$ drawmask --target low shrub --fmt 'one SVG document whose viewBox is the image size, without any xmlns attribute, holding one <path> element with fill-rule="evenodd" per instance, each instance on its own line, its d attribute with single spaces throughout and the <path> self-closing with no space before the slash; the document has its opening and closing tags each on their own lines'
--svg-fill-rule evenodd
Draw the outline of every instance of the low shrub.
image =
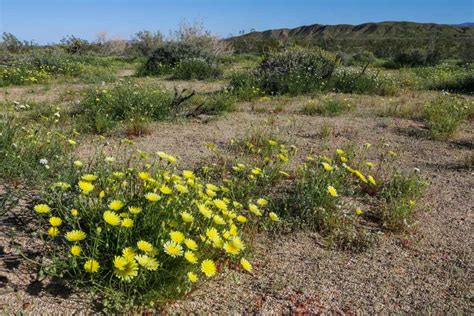
<svg viewBox="0 0 474 316">
<path fill-rule="evenodd" d="M 234 175 L 222 180 L 223 185 L 207 182 L 191 170 L 178 171 L 174 166 L 176 158 L 160 151 L 155 157 L 141 151 L 139 155 L 126 159 L 124 165 L 111 157 L 99 156 L 95 164 L 79 167 L 74 179 L 53 184 L 43 192 L 33 209 L 37 213 L 39 234 L 47 243 L 49 251 L 43 269 L 49 274 L 66 280 L 69 284 L 89 291 L 108 301 L 108 306 L 123 309 L 125 305 L 158 303 L 184 295 L 204 280 L 211 278 L 227 269 L 252 272 L 252 265 L 246 259 L 257 225 L 278 220 L 278 216 L 268 211 L 265 205 L 269 202 L 259 196 L 243 200 L 236 200 L 226 183 L 233 181 Z M 246 175 L 257 179 L 265 176 L 264 171 L 255 175 L 250 167 L 244 171 Z"/>
<path fill-rule="evenodd" d="M 267 54 L 256 70 L 256 75 L 260 88 L 267 94 L 275 95 L 286 94 L 298 95 L 322 89 L 334 70 L 336 65 L 336 58 L 331 54 L 321 50 L 288 49 L 280 52 L 276 52 Z"/>
<path fill-rule="evenodd" d="M 350 93 L 376 95 L 394 95 L 398 91 L 395 81 L 391 78 L 387 76 L 381 76 L 377 73 L 373 73 L 369 72 L 365 69 L 359 71 L 353 68 L 347 68 L 343 69 L 337 69 L 331 78 L 328 86 L 331 90 L 343 93 Z"/>
<path fill-rule="evenodd" d="M 175 107 L 173 94 L 169 92 L 155 88 L 138 86 L 127 83 L 114 86 L 111 90 L 103 89 L 96 89 L 89 92 L 78 106 L 76 114 L 79 120 L 79 125 L 83 130 L 101 133 L 106 132 L 116 125 L 117 122 L 126 120 L 133 117 L 147 117 L 153 120 L 163 120 L 172 117 L 175 112 Z"/>
<path fill-rule="evenodd" d="M 238 72 L 231 75 L 229 84 L 227 89 L 240 100 L 245 101 L 252 101 L 259 98 L 264 95 L 263 91 L 260 88 L 260 83 L 257 77 L 254 73 L 250 72 Z"/>
<path fill-rule="evenodd" d="M 409 49 L 400 51 L 396 53 L 393 59 L 394 64 L 400 67 L 406 66 L 410 67 L 423 66 L 431 66 L 437 64 L 440 60 L 440 56 L 439 51 L 435 49 L 429 50 L 418 49 Z"/>
<path fill-rule="evenodd" d="M 216 63 L 209 62 L 205 59 L 201 58 L 192 58 L 190 59 L 185 59 L 178 62 L 175 67 L 171 70 L 173 79 L 188 80 L 195 79 L 199 80 L 210 79 L 216 79 L 222 76 L 222 71 Z"/>
<path fill-rule="evenodd" d="M 460 124 L 467 120 L 468 118 L 472 118 L 474 113 L 474 105 L 472 102 L 466 101 L 460 98 L 452 97 L 442 97 L 426 104 L 424 108 L 423 120 L 430 131 L 431 137 L 435 139 L 444 139 L 449 137 L 456 131 Z"/>
<path fill-rule="evenodd" d="M 197 95 L 184 104 L 184 106 L 188 112 L 188 116 L 196 116 L 204 114 L 207 115 L 218 115 L 223 113 L 230 112 L 234 110 L 236 101 L 234 96 L 230 94 L 226 89 L 224 91 L 208 94 Z"/>
</svg>

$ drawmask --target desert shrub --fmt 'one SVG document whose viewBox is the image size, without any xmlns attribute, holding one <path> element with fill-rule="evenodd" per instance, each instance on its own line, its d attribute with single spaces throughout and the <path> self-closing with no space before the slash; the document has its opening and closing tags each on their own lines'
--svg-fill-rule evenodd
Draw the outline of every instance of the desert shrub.
<svg viewBox="0 0 474 316">
<path fill-rule="evenodd" d="M 107 305 L 122 309 L 133 304 L 154 304 L 184 295 L 204 280 L 212 277 L 226 269 L 252 272 L 252 265 L 245 259 L 257 226 L 279 218 L 265 208 L 268 201 L 257 196 L 244 200 L 236 200 L 227 186 L 208 182 L 190 170 L 179 171 L 174 165 L 177 159 L 163 152 L 152 155 L 141 151 L 140 154 L 121 159 L 103 155 L 96 157 L 94 163 L 79 165 L 74 178 L 49 185 L 42 193 L 33 209 L 37 215 L 39 235 L 47 242 L 42 270 L 65 281 L 68 285 L 97 294 L 99 298 L 107 300 Z M 263 173 L 253 177 L 264 177 Z M 233 175 L 226 180 L 233 181 Z"/>
<path fill-rule="evenodd" d="M 325 99 L 321 102 L 318 103 L 314 102 L 309 102 L 303 107 L 302 112 L 307 115 L 314 115 L 333 116 L 337 116 L 352 109 L 351 104 L 345 100 L 341 100 L 333 98 Z"/>
<path fill-rule="evenodd" d="M 59 166 L 63 166 L 66 160 L 67 160 L 75 142 L 67 138 L 70 133 L 56 125 L 60 115 L 55 113 L 46 117 L 46 113 L 34 115 L 31 119 L 37 120 L 27 123 L 19 118 L 14 113 L 4 112 L 0 117 L 0 176 L 3 180 L 18 179 L 35 185 L 39 185 L 39 181 L 56 177 Z M 62 172 L 66 174 L 67 168 Z"/>
<path fill-rule="evenodd" d="M 89 92 L 78 106 L 77 113 L 80 124 L 79 125 L 83 130 L 101 133 L 106 132 L 116 125 L 117 122 L 126 120 L 131 117 L 141 116 L 156 120 L 161 120 L 169 118 L 173 115 L 174 111 L 173 100 L 173 95 L 169 92 L 154 88 L 137 86 L 127 83 L 116 86 L 109 90 L 103 89 L 96 89 Z"/>
<path fill-rule="evenodd" d="M 209 94 L 205 94 L 197 95 L 185 103 L 183 107 L 187 110 L 187 116 L 210 115 L 216 115 L 224 113 L 233 111 L 235 108 L 235 97 L 226 90 L 218 92 Z"/>
<path fill-rule="evenodd" d="M 155 32 L 145 30 L 137 33 L 133 36 L 129 49 L 132 55 L 149 57 L 151 54 L 163 44 L 163 35 L 159 31 Z"/>
<path fill-rule="evenodd" d="M 474 71 L 471 70 L 469 73 L 459 74 L 450 78 L 444 79 L 437 82 L 429 83 L 428 86 L 429 89 L 438 90 L 442 90 L 451 92 L 468 93 L 474 93 Z"/>
<path fill-rule="evenodd" d="M 361 70 L 350 68 L 346 68 L 344 69 L 337 69 L 332 76 L 328 85 L 329 88 L 335 91 L 345 93 L 369 94 L 382 95 L 393 95 L 397 92 L 397 88 L 396 84 L 392 78 L 387 76 L 382 76 L 377 73 L 372 73 L 365 68 Z"/>
<path fill-rule="evenodd" d="M 438 50 L 434 49 L 426 50 L 420 49 L 414 48 L 416 49 L 409 49 L 400 51 L 396 53 L 393 59 L 394 64 L 400 67 L 406 66 L 410 67 L 423 66 L 431 66 L 437 64 L 440 60 L 440 55 Z"/>
<path fill-rule="evenodd" d="M 231 75 L 229 84 L 227 89 L 240 100 L 247 101 L 251 101 L 256 99 L 264 95 L 263 91 L 260 88 L 260 83 L 255 73 L 251 72 L 236 72 Z"/>
<path fill-rule="evenodd" d="M 384 185 L 381 191 L 381 195 L 385 202 L 385 206 L 382 211 L 382 216 L 384 224 L 388 229 L 396 231 L 406 229 L 413 221 L 413 214 L 415 205 L 415 201 L 421 194 L 425 185 L 425 183 L 415 174 L 411 174 L 397 173 Z"/>
<path fill-rule="evenodd" d="M 200 58 L 210 61 L 213 57 L 198 47 L 184 42 L 167 42 L 153 52 L 141 69 L 139 71 L 139 75 L 162 75 L 171 73 L 173 68 L 180 62 L 187 59 Z"/>
<path fill-rule="evenodd" d="M 202 58 L 193 58 L 189 59 L 180 60 L 172 70 L 172 76 L 174 79 L 187 80 L 195 79 L 199 80 L 210 79 L 214 79 L 218 78 L 222 75 L 222 71 L 215 62 L 211 62 Z"/>
<path fill-rule="evenodd" d="M 432 138 L 437 139 L 442 139 L 450 137 L 464 121 L 473 116 L 474 110 L 474 105 L 462 99 L 454 97 L 441 97 L 426 104 L 424 110 L 423 119 L 430 132 Z"/>
<path fill-rule="evenodd" d="M 309 92 L 321 89 L 332 74 L 336 66 L 335 57 L 328 53 L 321 50 L 287 49 L 287 50 L 267 54 L 259 66 L 256 70 L 256 76 L 261 89 L 268 94 L 291 94 L 295 95 Z"/>
</svg>

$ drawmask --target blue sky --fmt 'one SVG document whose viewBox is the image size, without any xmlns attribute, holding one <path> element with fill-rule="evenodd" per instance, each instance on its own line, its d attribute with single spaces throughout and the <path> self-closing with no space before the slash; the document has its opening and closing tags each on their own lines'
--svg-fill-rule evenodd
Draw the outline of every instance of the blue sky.
<svg viewBox="0 0 474 316">
<path fill-rule="evenodd" d="M 273 28 L 294 27 L 316 23 L 325 24 L 337 24 L 341 23 L 356 24 L 372 21 L 410 21 L 454 24 L 474 20 L 474 0 L 298 0 L 0 0 L 0 32 L 10 32 L 22 39 L 34 40 L 38 43 L 58 42 L 64 35 L 72 34 L 91 40 L 101 31 L 126 39 L 139 30 L 160 30 L 166 35 L 184 19 L 192 22 L 196 20 L 202 21 L 207 29 L 224 36 L 237 33 L 241 30 L 263 30 Z"/>
</svg>

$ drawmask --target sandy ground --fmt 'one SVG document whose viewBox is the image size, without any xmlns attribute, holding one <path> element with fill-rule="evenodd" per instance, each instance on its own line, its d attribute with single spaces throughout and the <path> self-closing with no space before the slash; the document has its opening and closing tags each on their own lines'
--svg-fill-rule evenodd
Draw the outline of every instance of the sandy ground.
<svg viewBox="0 0 474 316">
<path fill-rule="evenodd" d="M 335 118 L 300 115 L 297 110 L 303 101 L 288 105 L 283 111 L 273 111 L 270 104 L 263 111 L 247 104 L 240 105 L 240 110 L 208 121 L 198 120 L 168 123 L 154 123 L 151 127 L 151 134 L 135 140 L 140 148 L 150 151 L 164 150 L 181 158 L 182 164 L 204 160 L 209 154 L 205 146 L 209 143 L 225 144 L 233 137 L 238 137 L 252 129 L 267 126 L 289 139 L 301 149 L 301 156 L 312 150 L 333 149 L 348 143 L 386 143 L 399 153 L 398 164 L 405 170 L 420 169 L 420 175 L 430 183 L 418 208 L 417 223 L 409 234 L 381 235 L 376 245 L 360 254 L 323 248 L 319 234 L 308 232 L 296 232 L 277 236 L 267 233 L 260 234 L 254 254 L 254 271 L 252 275 L 228 270 L 182 300 L 167 304 L 162 312 L 174 314 L 191 312 L 229 314 L 249 313 L 264 314 L 318 313 L 363 314 L 414 313 L 470 314 L 474 312 L 473 246 L 474 173 L 465 167 L 465 159 L 474 147 L 474 131 L 472 123 L 466 124 L 453 140 L 445 141 L 431 141 L 422 136 L 426 133 L 420 123 L 407 119 L 375 116 L 383 105 L 394 100 L 379 100 L 379 104 L 364 97 L 354 96 L 353 102 L 360 110 Z M 14 244 L 33 253 L 42 245 L 32 245 L 27 215 L 21 222 L 22 207 L 2 216 L 0 242 L 0 309 L 7 313 L 58 314 L 91 313 L 97 308 L 86 296 L 66 291 L 62 286 L 43 279 L 16 254 Z M 83 158 L 91 154 L 90 148 L 82 144 L 78 152 Z M 321 126 L 329 126 L 331 131 L 328 140 L 321 137 Z M 18 233 L 14 241 L 9 237 L 13 229 Z M 412 97 L 407 94 L 405 103 Z"/>
</svg>

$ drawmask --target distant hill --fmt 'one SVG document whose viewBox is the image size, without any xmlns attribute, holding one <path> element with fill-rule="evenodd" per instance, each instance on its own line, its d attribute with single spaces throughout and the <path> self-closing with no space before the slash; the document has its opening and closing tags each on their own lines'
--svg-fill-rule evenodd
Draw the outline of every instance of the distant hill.
<svg viewBox="0 0 474 316">
<path fill-rule="evenodd" d="M 401 22 L 381 22 L 379 23 L 366 23 L 358 25 L 341 24 L 337 25 L 325 25 L 317 24 L 290 29 L 286 28 L 252 32 L 247 34 L 227 39 L 233 43 L 237 50 L 246 51 L 256 50 L 266 45 L 270 47 L 288 43 L 295 43 L 305 46 L 315 45 L 330 50 L 364 49 L 372 51 L 384 56 L 383 50 L 393 50 L 395 46 L 410 47 L 426 47 L 436 44 L 438 49 L 448 52 L 457 49 L 474 41 L 474 28 L 466 25 L 459 26 L 429 23 Z M 386 49 L 383 45 L 390 46 Z"/>
<path fill-rule="evenodd" d="M 467 22 L 459 24 L 456 26 L 474 27 L 474 22 Z"/>
</svg>

